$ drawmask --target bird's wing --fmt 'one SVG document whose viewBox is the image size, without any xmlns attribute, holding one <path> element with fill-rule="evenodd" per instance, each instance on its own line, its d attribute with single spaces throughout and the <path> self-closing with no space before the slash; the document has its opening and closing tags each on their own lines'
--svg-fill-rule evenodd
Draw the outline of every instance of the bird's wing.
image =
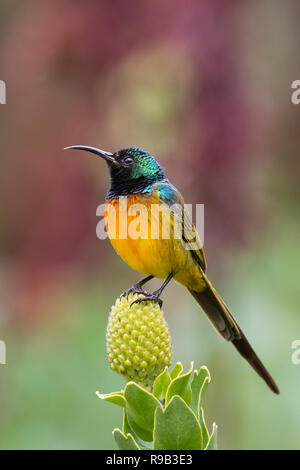
<svg viewBox="0 0 300 470">
<path fill-rule="evenodd" d="M 167 182 L 160 182 L 153 185 L 155 191 L 157 191 L 160 202 L 170 210 L 174 218 L 174 222 L 180 224 L 181 232 L 183 241 L 187 244 L 186 248 L 190 250 L 193 257 L 204 272 L 206 268 L 206 261 L 200 238 L 191 218 L 184 205 L 184 199 L 180 193 L 170 182 L 166 181 Z"/>
</svg>

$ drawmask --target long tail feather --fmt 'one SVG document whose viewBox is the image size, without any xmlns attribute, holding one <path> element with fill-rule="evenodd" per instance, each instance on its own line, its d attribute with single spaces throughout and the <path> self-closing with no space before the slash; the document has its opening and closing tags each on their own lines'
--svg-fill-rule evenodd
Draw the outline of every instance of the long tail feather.
<svg viewBox="0 0 300 470">
<path fill-rule="evenodd" d="M 207 284 L 207 288 L 202 292 L 198 292 L 190 290 L 191 293 L 202 308 L 210 321 L 218 333 L 226 340 L 231 342 L 242 356 L 246 359 L 251 366 L 260 376 L 274 393 L 279 394 L 279 390 L 275 382 L 256 354 L 239 326 L 227 307 L 219 295 L 215 290 L 204 274 L 204 278 Z"/>
</svg>

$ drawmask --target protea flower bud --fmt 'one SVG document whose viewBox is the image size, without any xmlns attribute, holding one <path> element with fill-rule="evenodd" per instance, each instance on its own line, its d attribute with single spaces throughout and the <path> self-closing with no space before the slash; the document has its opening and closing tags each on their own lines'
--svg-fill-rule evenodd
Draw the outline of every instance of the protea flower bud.
<svg viewBox="0 0 300 470">
<path fill-rule="evenodd" d="M 163 312 L 157 303 L 151 301 L 147 301 L 140 303 L 135 303 L 131 306 L 132 302 L 141 296 L 129 294 L 128 299 L 124 297 L 118 299 L 112 308 L 109 317 L 106 345 L 107 345 L 108 360 L 113 370 L 124 376 L 127 381 L 131 380 L 147 388 L 151 388 L 154 380 L 166 367 L 170 365 L 172 356 L 171 339 L 166 321 L 165 321 Z"/>
</svg>

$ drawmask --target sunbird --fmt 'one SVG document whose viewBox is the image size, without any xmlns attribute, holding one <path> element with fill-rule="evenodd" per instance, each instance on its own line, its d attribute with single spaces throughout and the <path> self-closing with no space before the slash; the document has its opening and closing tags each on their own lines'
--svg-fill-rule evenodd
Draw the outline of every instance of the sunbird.
<svg viewBox="0 0 300 470">
<path fill-rule="evenodd" d="M 113 207 L 118 215 L 120 214 L 122 202 L 125 196 L 127 202 L 125 216 L 130 221 L 132 217 L 130 209 L 133 205 L 141 204 L 147 208 L 147 213 L 151 214 L 150 207 L 156 204 L 160 211 L 159 217 L 149 216 L 148 222 L 147 233 L 142 233 L 140 237 L 124 236 L 116 236 L 112 227 L 118 219 L 107 209 L 106 214 L 106 228 L 112 245 L 121 258 L 132 268 L 147 276 L 122 294 L 136 293 L 144 294 L 134 302 L 141 302 L 146 300 L 157 301 L 161 306 L 162 302 L 160 295 L 169 282 L 173 279 L 185 286 L 196 300 L 220 336 L 233 344 L 238 351 L 261 377 L 275 394 L 279 394 L 279 390 L 275 382 L 256 354 L 230 311 L 205 274 L 206 268 L 206 260 L 200 239 L 196 229 L 188 215 L 183 209 L 184 205 L 184 199 L 178 190 L 170 182 L 166 177 L 163 169 L 153 156 L 148 152 L 138 147 L 134 147 L 118 150 L 113 153 L 89 146 L 76 145 L 65 148 L 83 150 L 98 155 L 106 161 L 110 174 L 110 187 L 106 196 L 106 208 Z M 160 288 L 151 294 L 143 290 L 143 285 L 153 278 L 165 279 Z M 154 223 L 160 225 L 157 238 L 149 236 L 150 230 Z M 170 237 L 162 237 L 162 228 L 167 222 L 170 226 Z M 175 227 L 183 223 L 184 228 L 182 237 L 175 236 Z M 187 249 L 187 245 L 193 239 L 193 249 Z"/>
</svg>

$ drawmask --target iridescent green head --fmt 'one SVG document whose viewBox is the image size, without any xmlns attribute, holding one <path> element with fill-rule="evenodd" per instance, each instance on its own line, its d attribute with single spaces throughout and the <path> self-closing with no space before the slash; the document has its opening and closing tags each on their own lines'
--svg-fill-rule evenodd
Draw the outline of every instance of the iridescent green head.
<svg viewBox="0 0 300 470">
<path fill-rule="evenodd" d="M 146 191 L 155 182 L 161 181 L 165 178 L 163 170 L 153 156 L 143 149 L 137 147 L 133 147 L 119 150 L 113 153 L 103 151 L 94 147 L 84 146 L 73 146 L 67 148 L 72 148 L 84 150 L 91 152 L 105 159 L 109 168 L 111 180 L 111 185 L 108 193 L 108 197 L 113 197 Z"/>
<path fill-rule="evenodd" d="M 128 178 L 129 177 L 134 179 L 145 178 L 151 178 L 159 176 L 160 177 L 163 173 L 162 169 L 158 163 L 151 154 L 144 150 L 140 148 L 136 147 L 124 149 L 119 150 L 113 154 L 113 156 L 121 167 L 117 167 L 111 166 L 111 174 L 114 175 L 116 171 L 116 173 L 122 173 L 124 177 Z"/>
</svg>

